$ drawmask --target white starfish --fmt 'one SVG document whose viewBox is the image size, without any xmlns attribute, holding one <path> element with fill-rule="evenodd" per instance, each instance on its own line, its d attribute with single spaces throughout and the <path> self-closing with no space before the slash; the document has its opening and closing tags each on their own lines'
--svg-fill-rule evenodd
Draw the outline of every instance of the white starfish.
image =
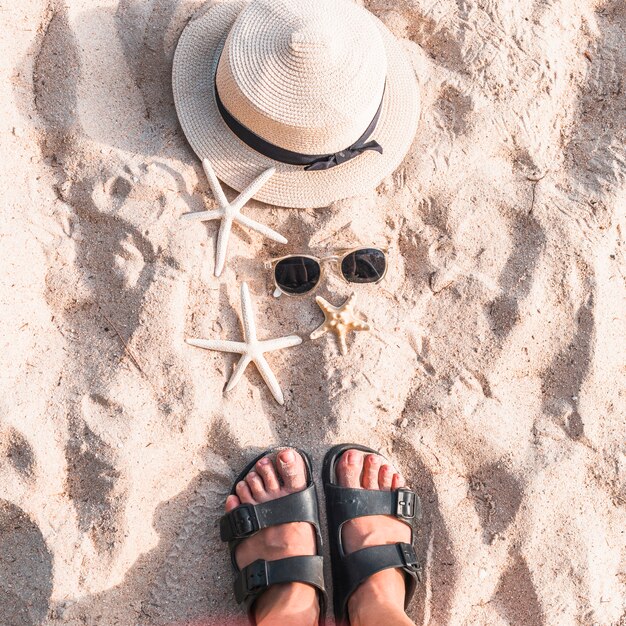
<svg viewBox="0 0 626 626">
<path fill-rule="evenodd" d="M 245 205 L 263 186 L 275 172 L 275 168 L 268 169 L 253 181 L 234 201 L 229 203 L 223 191 L 215 173 L 208 159 L 204 159 L 202 164 L 215 198 L 219 205 L 218 209 L 190 213 L 183 215 L 183 219 L 190 221 L 208 221 L 220 219 L 221 223 L 217 240 L 214 276 L 220 276 L 225 263 L 229 237 L 233 222 L 249 228 L 272 240 L 285 244 L 288 240 L 272 229 L 242 214 L 241 210 Z"/>
<path fill-rule="evenodd" d="M 224 391 L 229 392 L 240 380 L 248 364 L 254 362 L 277 402 L 282 405 L 284 404 L 284 396 L 276 378 L 263 354 L 263 353 L 295 346 L 301 343 L 302 339 L 296 335 L 269 340 L 258 341 L 253 309 L 247 284 L 243 282 L 241 286 L 241 294 L 242 322 L 244 338 L 244 342 L 200 339 L 186 339 L 187 343 L 194 346 L 210 350 L 242 354 Z"/>
</svg>

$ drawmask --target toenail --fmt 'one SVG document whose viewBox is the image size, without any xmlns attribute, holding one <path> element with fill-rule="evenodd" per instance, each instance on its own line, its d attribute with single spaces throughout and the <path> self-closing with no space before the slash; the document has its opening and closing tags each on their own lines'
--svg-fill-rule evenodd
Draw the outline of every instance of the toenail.
<svg viewBox="0 0 626 626">
<path fill-rule="evenodd" d="M 348 463 L 352 465 L 356 465 L 357 464 L 359 459 L 359 455 L 358 452 L 354 451 L 350 451 L 347 457 Z"/>
<path fill-rule="evenodd" d="M 285 464 L 290 464 L 295 462 L 295 455 L 293 451 L 289 449 L 281 453 L 280 458 L 281 462 Z"/>
<path fill-rule="evenodd" d="M 248 475 L 249 477 L 249 478 L 253 479 L 258 477 L 258 474 L 256 472 L 252 471 L 250 471 Z"/>
<path fill-rule="evenodd" d="M 259 462 L 260 465 L 266 465 L 270 462 L 268 457 L 263 457 Z"/>
</svg>

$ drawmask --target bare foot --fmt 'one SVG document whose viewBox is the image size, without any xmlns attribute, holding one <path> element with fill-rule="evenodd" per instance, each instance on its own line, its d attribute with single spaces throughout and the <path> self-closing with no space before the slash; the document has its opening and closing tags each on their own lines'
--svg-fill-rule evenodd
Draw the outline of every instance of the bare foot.
<svg viewBox="0 0 626 626">
<path fill-rule="evenodd" d="M 226 501 L 226 513 L 231 511 L 241 504 L 258 504 L 279 498 L 304 489 L 307 485 L 306 467 L 301 456 L 294 449 L 283 449 L 276 455 L 276 459 L 266 456 L 257 462 L 254 469 L 236 487 L 236 495 L 229 496 Z M 239 545 L 235 554 L 238 567 L 243 568 L 258 559 L 270 561 L 293 556 L 317 554 L 314 528 L 307 522 L 298 522 L 263 529 Z M 258 626 L 273 624 L 306 626 L 318 623 L 319 605 L 315 589 L 309 585 L 298 583 L 271 586 L 257 601 L 254 606 L 255 616 Z"/>
<path fill-rule="evenodd" d="M 348 608 L 351 624 L 366 624 L 375 623 L 378 615 L 386 615 L 386 624 L 411 624 L 404 612 L 404 602 L 406 589 L 403 571 L 395 569 L 388 569 L 374 574 L 358 587 L 349 599 Z M 365 453 L 354 449 L 343 453 L 336 466 L 337 479 L 340 486 L 373 490 L 393 490 L 405 486 L 405 481 L 395 468 L 378 455 Z M 392 516 L 366 516 L 346 522 L 342 530 L 342 540 L 345 551 L 350 553 L 365 547 L 411 541 L 411 528 Z"/>
</svg>

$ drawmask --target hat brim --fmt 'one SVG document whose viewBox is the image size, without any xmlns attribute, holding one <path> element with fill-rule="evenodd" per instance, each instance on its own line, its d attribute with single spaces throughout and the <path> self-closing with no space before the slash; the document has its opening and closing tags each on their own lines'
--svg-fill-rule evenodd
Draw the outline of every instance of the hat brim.
<svg viewBox="0 0 626 626">
<path fill-rule="evenodd" d="M 368 151 L 345 163 L 326 170 L 306 171 L 301 167 L 277 162 L 253 150 L 232 132 L 221 117 L 215 100 L 214 81 L 220 55 L 230 28 L 249 0 L 224 0 L 210 5 L 193 18 L 181 34 L 173 62 L 173 88 L 176 107 L 181 126 L 192 148 L 200 158 L 209 160 L 220 179 L 235 190 L 240 191 L 265 170 L 275 166 L 276 172 L 255 196 L 257 200 L 279 206 L 297 208 L 323 208 L 335 201 L 357 195 L 375 187 L 399 166 L 411 145 L 418 125 L 420 109 L 419 91 L 413 67 L 400 43 L 379 19 L 372 15 L 380 30 L 387 53 L 388 73 L 383 105 L 379 122 L 372 137 L 383 146 L 384 154 Z"/>
</svg>

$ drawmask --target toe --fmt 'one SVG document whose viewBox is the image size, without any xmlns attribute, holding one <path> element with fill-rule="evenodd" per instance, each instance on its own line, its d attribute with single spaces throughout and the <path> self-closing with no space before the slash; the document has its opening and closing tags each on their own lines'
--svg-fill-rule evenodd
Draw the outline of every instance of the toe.
<svg viewBox="0 0 626 626">
<path fill-rule="evenodd" d="M 393 475 L 391 489 L 394 490 L 404 487 L 406 483 L 405 483 L 404 479 L 400 474 L 396 473 Z"/>
<path fill-rule="evenodd" d="M 238 506 L 241 504 L 241 503 L 239 499 L 236 495 L 229 495 L 226 500 L 225 509 L 227 513 L 233 510 Z"/>
<path fill-rule="evenodd" d="M 289 492 L 295 492 L 303 490 L 306 486 L 307 482 L 306 471 L 303 458 L 294 450 L 289 448 L 279 452 L 277 456 L 277 466 L 278 472 L 283 482 L 285 489 Z"/>
<path fill-rule="evenodd" d="M 257 462 L 256 466 L 256 470 L 262 479 L 264 484 L 265 490 L 270 493 L 274 493 L 280 489 L 280 485 L 277 473 L 271 459 L 266 456 Z"/>
<path fill-rule="evenodd" d="M 379 490 L 379 472 L 382 461 L 380 457 L 374 454 L 366 455 L 364 466 L 362 481 L 363 488 L 373 490 Z"/>
<path fill-rule="evenodd" d="M 344 453 L 340 459 L 337 468 L 337 475 L 340 486 L 351 488 L 361 488 L 361 475 L 363 468 L 363 453 L 353 449 Z"/>
<path fill-rule="evenodd" d="M 267 494 L 265 490 L 263 482 L 260 476 L 254 471 L 250 471 L 246 477 L 245 481 L 249 488 L 251 492 L 253 498 L 258 502 L 263 502 L 267 500 Z"/>
<path fill-rule="evenodd" d="M 255 504 L 256 502 L 253 497 L 249 487 L 245 481 L 240 481 L 236 486 L 236 493 L 242 503 L 247 504 Z"/>
<path fill-rule="evenodd" d="M 387 464 L 383 464 L 379 472 L 379 486 L 381 490 L 390 490 L 391 488 L 394 472 L 395 474 L 393 467 Z"/>
</svg>

